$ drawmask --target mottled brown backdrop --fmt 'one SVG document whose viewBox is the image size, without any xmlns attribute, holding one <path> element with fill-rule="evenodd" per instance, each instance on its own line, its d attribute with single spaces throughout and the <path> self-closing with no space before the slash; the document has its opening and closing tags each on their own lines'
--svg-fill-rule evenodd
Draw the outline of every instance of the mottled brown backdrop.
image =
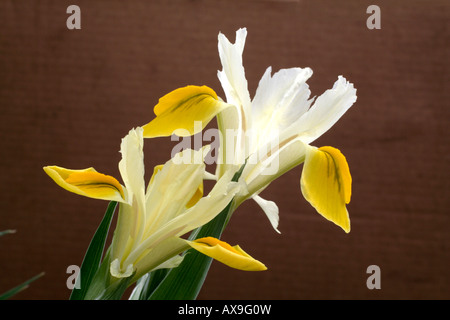
<svg viewBox="0 0 450 320">
<path fill-rule="evenodd" d="M 237 271 L 214 262 L 198 299 L 450 299 L 449 206 L 449 1 L 203 1 L 199 0 L 155 1 L 26 1 L 0 0 L 0 229 L 16 229 L 17 233 L 0 238 L 0 293 L 43 271 L 45 275 L 14 299 L 67 299 L 71 292 L 66 288 L 67 266 L 80 263 L 90 240 L 107 206 L 107 202 L 80 197 L 63 190 L 47 177 L 41 167 L 54 164 L 70 168 L 95 167 L 98 171 L 120 177 L 118 169 L 120 139 L 133 127 L 142 125 L 153 118 L 152 108 L 164 93 L 188 84 L 207 85 L 224 95 L 216 75 L 221 67 L 217 51 L 217 35 L 221 31 L 233 41 L 238 28 L 246 26 L 249 32 L 243 58 L 252 97 L 265 68 L 311 67 L 315 73 L 308 82 L 315 96 L 332 86 L 339 74 L 348 78 L 358 90 L 358 101 L 331 130 L 313 144 L 317 146 L 331 145 L 339 148 L 347 157 L 353 178 L 353 196 L 349 208 L 353 229 L 349 235 L 319 216 L 302 196 L 299 187 L 301 166 L 281 177 L 263 192 L 264 197 L 276 202 L 280 209 L 280 234 L 276 234 L 256 203 L 247 202 L 235 213 L 222 239 L 234 244 L 238 243 L 268 266 L 268 271 L 257 273 Z M 167 160 L 173 145 L 166 139 L 146 140 L 145 153 L 147 168 Z M 71 3 L 81 7 L 81 30 L 68 30 L 66 9 Z M 368 30 L 366 7 L 375 3 L 381 8 L 381 30 Z M 366 287 L 367 269 L 371 264 L 381 267 L 381 290 L 370 290 Z"/>
</svg>

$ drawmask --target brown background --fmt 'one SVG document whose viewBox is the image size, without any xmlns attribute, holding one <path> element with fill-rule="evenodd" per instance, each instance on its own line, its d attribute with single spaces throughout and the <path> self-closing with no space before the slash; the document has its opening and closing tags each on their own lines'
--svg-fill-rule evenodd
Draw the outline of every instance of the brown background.
<svg viewBox="0 0 450 320">
<path fill-rule="evenodd" d="M 449 252 L 449 106 L 449 1 L 74 1 L 0 1 L 0 204 L 0 229 L 16 229 L 18 233 L 0 238 L 0 293 L 42 271 L 46 274 L 14 299 L 67 299 L 70 293 L 66 286 L 66 267 L 79 264 L 106 207 L 106 202 L 80 197 L 60 189 L 43 173 L 42 166 L 54 164 L 70 168 L 95 167 L 98 171 L 120 177 L 118 169 L 120 139 L 133 127 L 142 125 L 153 117 L 152 108 L 160 96 L 178 87 L 189 84 L 208 85 L 223 95 L 216 73 L 221 67 L 217 51 L 217 33 L 222 31 L 234 42 L 235 32 L 240 26 L 249 28 L 244 60 L 251 96 L 266 68 L 311 67 L 315 73 L 308 82 L 314 96 L 331 87 L 341 73 L 358 88 L 358 101 L 334 127 L 313 144 L 337 146 L 347 156 L 353 177 L 353 197 L 349 207 L 353 229 L 348 235 L 319 216 L 302 197 L 299 189 L 300 167 L 280 178 L 263 193 L 265 197 L 276 202 L 280 209 L 280 235 L 274 232 L 261 210 L 253 202 L 246 202 L 233 217 L 223 239 L 240 245 L 270 268 L 266 272 L 248 273 L 231 269 L 214 262 L 198 299 L 450 299 Z M 146 141 L 145 153 L 147 168 L 168 160 L 172 146 L 166 138 Z M 367 8 L 372 3 L 381 7 L 381 30 L 366 29 Z M 72 3 L 81 7 L 81 30 L 68 30 L 66 9 Z M 374 264 L 381 267 L 381 290 L 368 290 L 366 268 Z"/>
</svg>

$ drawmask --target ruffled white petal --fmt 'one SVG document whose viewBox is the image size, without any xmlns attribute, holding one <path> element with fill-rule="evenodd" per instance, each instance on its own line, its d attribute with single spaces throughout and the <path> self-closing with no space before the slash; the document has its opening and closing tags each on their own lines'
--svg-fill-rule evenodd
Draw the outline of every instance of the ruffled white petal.
<svg viewBox="0 0 450 320">
<path fill-rule="evenodd" d="M 236 40 L 233 45 L 222 33 L 219 33 L 218 40 L 218 46 L 219 54 L 223 69 L 218 72 L 218 77 L 221 83 L 227 99 L 227 103 L 229 103 L 243 108 L 244 111 L 247 115 L 251 106 L 251 102 L 244 70 L 242 56 L 245 44 L 247 33 L 247 31 L 244 27 L 236 31 Z"/>
<path fill-rule="evenodd" d="M 119 164 L 119 169 L 128 194 L 128 204 L 121 204 L 119 214 L 118 223 L 113 241 L 112 252 L 113 258 L 117 258 L 122 262 L 122 257 L 132 250 L 135 245 L 139 242 L 143 235 L 145 223 L 145 205 L 144 201 L 145 197 L 144 166 L 143 143 L 143 129 L 139 127 L 130 130 L 128 134 L 122 139 L 120 151 L 122 158 Z"/>
<path fill-rule="evenodd" d="M 143 129 L 139 126 L 138 128 L 130 130 L 127 136 L 122 139 L 120 151 L 122 158 L 119 164 L 119 169 L 129 196 L 128 198 L 130 202 L 133 195 L 137 198 L 139 205 L 143 204 L 145 188 L 144 175 L 145 170 L 144 167 L 143 142 Z"/>
<path fill-rule="evenodd" d="M 317 99 L 311 108 L 291 126 L 288 130 L 293 133 L 297 133 L 303 142 L 309 144 L 323 134 L 332 127 L 353 104 L 357 100 L 356 91 L 352 83 L 349 83 L 344 77 L 340 76 L 334 84 L 333 88 L 326 91 L 320 96 Z"/>
<path fill-rule="evenodd" d="M 306 81 L 312 76 L 312 70 L 309 68 L 300 69 L 302 68 L 281 69 L 271 77 L 271 68 L 269 67 L 263 76 L 260 81 L 254 98 L 252 102 L 252 131 L 259 136 L 260 140 L 264 141 L 272 135 L 287 128 L 297 119 L 307 111 L 312 101 L 308 100 L 310 95 L 310 91 Z"/>
<path fill-rule="evenodd" d="M 221 145 L 216 173 L 219 178 L 223 175 L 225 171 L 233 170 L 245 161 L 248 151 L 246 147 L 245 140 L 246 132 L 250 130 L 251 122 L 250 118 L 251 108 L 251 101 L 244 69 L 242 56 L 245 44 L 247 33 L 247 29 L 243 28 L 236 31 L 236 40 L 233 45 L 222 33 L 219 33 L 218 40 L 218 46 L 219 54 L 222 65 L 222 71 L 218 71 L 218 76 L 225 94 L 227 102 L 236 108 L 228 108 L 219 113 L 217 117 L 219 129 L 222 135 Z"/>
</svg>

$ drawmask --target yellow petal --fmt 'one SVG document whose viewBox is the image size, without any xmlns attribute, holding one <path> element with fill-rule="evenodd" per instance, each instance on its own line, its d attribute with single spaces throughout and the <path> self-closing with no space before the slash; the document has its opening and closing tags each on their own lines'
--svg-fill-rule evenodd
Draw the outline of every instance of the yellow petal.
<svg viewBox="0 0 450 320">
<path fill-rule="evenodd" d="M 216 93 L 210 88 L 206 86 L 186 86 L 175 90 L 160 98 L 159 102 L 154 108 L 154 112 L 157 117 L 149 123 L 143 126 L 144 130 L 144 137 L 149 138 L 154 137 L 169 136 L 173 134 L 180 136 L 189 136 L 199 132 L 213 119 L 215 115 L 230 105 L 219 100 Z"/>
<path fill-rule="evenodd" d="M 212 237 L 207 237 L 188 242 L 190 246 L 198 251 L 227 265 L 233 268 L 246 271 L 260 271 L 267 270 L 266 266 L 259 261 L 253 258 L 245 252 L 237 245 L 232 247 L 227 243 Z"/>
<path fill-rule="evenodd" d="M 90 168 L 79 170 L 73 170 L 55 166 L 45 166 L 44 170 L 58 185 L 67 190 L 74 193 L 88 197 L 98 199 L 114 201 L 125 202 L 125 197 L 123 189 L 121 185 L 114 177 L 99 173 L 94 168 Z"/>
<path fill-rule="evenodd" d="M 351 187 L 352 179 L 350 173 L 348 164 L 345 157 L 338 149 L 331 147 L 326 147 L 318 148 L 308 146 L 301 179 L 301 186 L 302 192 L 305 198 L 322 216 L 338 225 L 347 233 L 350 231 L 350 221 L 346 205 L 350 202 L 351 194 Z"/>
</svg>

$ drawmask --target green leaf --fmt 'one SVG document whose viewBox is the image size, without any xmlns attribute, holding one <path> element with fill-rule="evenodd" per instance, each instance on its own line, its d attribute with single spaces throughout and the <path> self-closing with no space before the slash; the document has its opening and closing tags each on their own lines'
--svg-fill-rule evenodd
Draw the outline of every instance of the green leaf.
<svg viewBox="0 0 450 320">
<path fill-rule="evenodd" d="M 5 230 L 0 232 L 0 236 L 6 235 L 7 234 L 11 234 L 16 232 L 16 230 Z"/>
<path fill-rule="evenodd" d="M 45 274 L 44 272 L 41 273 L 33 277 L 21 284 L 0 295 L 0 300 L 4 300 L 8 299 L 23 290 L 29 287 L 29 284 L 39 278 Z M 12 234 L 16 232 L 16 230 L 8 229 L 10 230 L 5 230 L 0 232 L 0 236 L 2 236 L 8 234 Z"/>
<path fill-rule="evenodd" d="M 110 247 L 106 253 L 104 258 L 98 270 L 93 278 L 87 291 L 84 298 L 86 300 L 120 300 L 123 294 L 128 287 L 134 275 L 134 273 L 128 277 L 119 279 L 112 277 L 110 271 L 110 265 L 111 261 L 110 256 Z"/>
<path fill-rule="evenodd" d="M 147 300 L 151 294 L 165 277 L 170 269 L 159 269 L 152 272 L 147 273 L 138 280 L 135 287 L 130 295 L 129 300 Z"/>
<path fill-rule="evenodd" d="M 71 294 L 70 300 L 83 300 L 85 297 L 93 278 L 100 266 L 104 250 L 106 240 L 114 212 L 118 202 L 111 201 L 108 206 L 103 219 L 102 220 L 91 241 L 82 263 L 77 281 L 81 282 L 78 290 L 76 285 Z"/>
<path fill-rule="evenodd" d="M 89 285 L 83 298 L 85 300 L 96 300 L 106 289 L 110 284 L 111 279 L 110 272 L 110 247 L 106 253 L 104 258 L 100 266 L 93 277 Z"/>
<path fill-rule="evenodd" d="M 8 299 L 21 291 L 27 288 L 28 288 L 29 284 L 39 278 L 45 274 L 43 272 L 31 278 L 23 283 L 8 291 L 0 295 L 0 300 L 4 300 Z"/>
<path fill-rule="evenodd" d="M 124 292 L 127 288 L 130 281 L 133 277 L 134 273 L 129 277 L 125 278 L 122 278 L 116 281 L 107 287 L 101 294 L 96 297 L 96 300 L 120 300 Z"/>
</svg>

